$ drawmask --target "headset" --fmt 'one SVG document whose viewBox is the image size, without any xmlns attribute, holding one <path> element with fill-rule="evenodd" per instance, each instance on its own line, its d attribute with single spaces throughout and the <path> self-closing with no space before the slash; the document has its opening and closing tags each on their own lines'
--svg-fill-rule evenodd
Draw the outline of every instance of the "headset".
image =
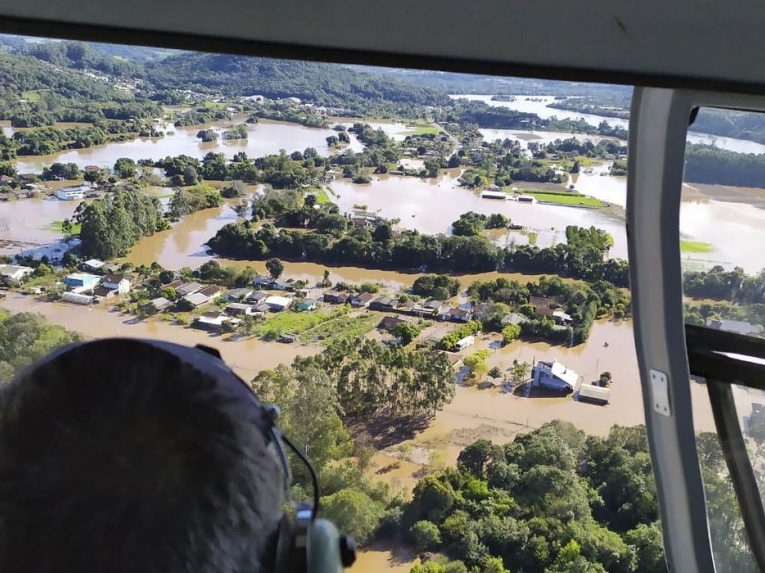
<svg viewBox="0 0 765 573">
<path fill-rule="evenodd" d="M 161 340 L 137 338 L 105 338 L 92 341 L 78 342 L 60 347 L 33 365 L 32 370 L 72 358 L 75 352 L 79 353 L 84 349 L 93 353 L 113 353 L 118 349 L 127 354 L 138 345 L 146 346 L 177 359 L 198 371 L 215 379 L 224 392 L 228 392 L 244 407 L 255 413 L 256 422 L 264 437 L 267 445 L 274 447 L 281 466 L 285 497 L 294 509 L 294 519 L 287 513 L 281 514 L 277 528 L 268 545 L 271 552 L 265 559 L 272 560 L 274 573 L 338 573 L 354 564 L 356 557 L 355 541 L 349 535 L 340 535 L 335 526 L 329 521 L 317 518 L 320 496 L 317 475 L 310 462 L 290 440 L 281 434 L 276 422 L 279 416 L 279 407 L 261 403 L 254 390 L 225 363 L 217 349 L 203 345 L 191 347 Z M 313 487 L 313 504 L 294 504 L 291 499 L 292 476 L 285 449 L 285 443 L 305 465 L 310 475 Z"/>
</svg>

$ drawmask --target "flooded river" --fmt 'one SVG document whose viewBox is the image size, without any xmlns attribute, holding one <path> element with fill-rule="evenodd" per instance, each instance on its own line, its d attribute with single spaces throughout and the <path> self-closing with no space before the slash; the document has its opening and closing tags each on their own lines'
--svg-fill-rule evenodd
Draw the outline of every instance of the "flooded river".
<svg viewBox="0 0 765 573">
<path fill-rule="evenodd" d="M 300 125 L 262 120 L 259 124 L 248 125 L 248 139 L 205 143 L 195 137 L 200 130 L 210 126 L 199 126 L 182 128 L 166 125 L 163 129 L 174 133 L 161 138 L 138 138 L 132 141 L 109 144 L 92 148 L 69 151 L 47 156 L 23 157 L 16 161 L 17 170 L 21 173 L 31 172 L 38 173 L 45 167 L 55 162 L 73 162 L 82 168 L 87 165 L 112 168 L 118 158 L 126 157 L 137 161 L 141 159 L 163 159 L 168 156 L 177 156 L 183 154 L 200 159 L 210 152 L 222 153 L 230 160 L 237 152 L 245 152 L 250 158 L 276 153 L 283 149 L 288 153 L 304 150 L 308 147 L 313 147 L 322 155 L 329 155 L 326 137 L 337 134 L 332 129 L 308 128 Z M 235 122 L 220 122 L 211 125 L 219 134 Z M 358 150 L 364 148 L 354 139 L 354 147 Z"/>
</svg>

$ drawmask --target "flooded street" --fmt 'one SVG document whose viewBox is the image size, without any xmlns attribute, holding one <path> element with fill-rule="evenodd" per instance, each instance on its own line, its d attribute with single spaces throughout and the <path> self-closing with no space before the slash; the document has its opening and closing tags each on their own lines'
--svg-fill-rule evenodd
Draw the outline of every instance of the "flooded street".
<svg viewBox="0 0 765 573">
<path fill-rule="evenodd" d="M 37 302 L 34 297 L 13 293 L 0 302 L 0 307 L 15 312 L 31 312 L 41 314 L 49 321 L 82 334 L 89 339 L 106 337 L 153 338 L 168 340 L 186 345 L 204 344 L 218 348 L 226 362 L 230 365 L 246 380 L 250 380 L 261 370 L 273 368 L 282 363 L 290 364 L 297 355 L 307 356 L 318 353 L 321 348 L 311 345 L 268 343 L 250 338 L 238 339 L 225 335 L 210 334 L 203 331 L 158 320 L 142 320 L 132 316 L 110 311 L 107 307 L 85 307 L 63 303 Z"/>
</svg>

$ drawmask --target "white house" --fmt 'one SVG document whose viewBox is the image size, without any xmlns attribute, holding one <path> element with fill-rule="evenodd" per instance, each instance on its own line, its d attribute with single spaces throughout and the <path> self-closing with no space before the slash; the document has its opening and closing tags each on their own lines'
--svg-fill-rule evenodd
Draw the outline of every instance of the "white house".
<svg viewBox="0 0 765 573">
<path fill-rule="evenodd" d="M 0 275 L 5 281 L 16 282 L 20 281 L 24 278 L 32 273 L 34 269 L 30 267 L 21 266 L 6 264 L 0 264 Z"/>
<path fill-rule="evenodd" d="M 182 299 L 194 308 L 201 306 L 210 302 L 210 298 L 200 292 L 196 292 L 185 296 Z"/>
<path fill-rule="evenodd" d="M 280 312 L 285 310 L 289 308 L 293 301 L 291 298 L 278 296 L 270 296 L 263 302 L 274 312 Z"/>
<path fill-rule="evenodd" d="M 81 264 L 81 269 L 85 271 L 96 272 L 100 270 L 104 267 L 105 263 L 97 259 L 91 259 Z"/>
<path fill-rule="evenodd" d="M 57 190 L 56 195 L 59 200 L 69 201 L 80 200 L 84 199 L 86 193 L 90 190 L 89 186 L 82 185 L 80 186 L 63 187 Z"/>
<path fill-rule="evenodd" d="M 122 275 L 109 274 L 105 276 L 102 282 L 103 287 L 110 290 L 116 290 L 118 294 L 127 294 L 130 290 L 130 281 Z"/>
<path fill-rule="evenodd" d="M 579 375 L 575 371 L 568 368 L 560 362 L 553 360 L 552 362 L 538 361 L 532 368 L 532 385 L 554 390 L 570 393 L 572 393 L 579 379 Z"/>
</svg>

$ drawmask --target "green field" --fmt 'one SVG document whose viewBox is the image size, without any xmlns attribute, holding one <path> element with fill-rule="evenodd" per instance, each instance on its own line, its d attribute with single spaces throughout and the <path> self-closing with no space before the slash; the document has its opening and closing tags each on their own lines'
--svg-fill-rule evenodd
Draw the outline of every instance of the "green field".
<svg viewBox="0 0 765 573">
<path fill-rule="evenodd" d="M 273 340 L 278 338 L 284 334 L 294 334 L 299 335 L 310 329 L 314 328 L 325 322 L 341 316 L 348 311 L 340 310 L 329 313 L 325 312 L 300 312 L 286 311 L 270 316 L 263 322 L 257 325 L 252 333 L 266 340 Z"/>
<path fill-rule="evenodd" d="M 374 328 L 381 321 L 381 316 L 376 313 L 368 312 L 358 315 L 352 316 L 344 312 L 340 311 L 338 316 L 309 329 L 305 330 L 299 337 L 301 342 L 308 343 L 318 340 L 322 345 L 326 345 L 335 339 L 340 338 L 361 336 Z"/>
<path fill-rule="evenodd" d="M 318 204 L 329 204 L 333 202 L 328 193 L 326 189 L 323 188 L 315 192 Z"/>
<path fill-rule="evenodd" d="M 680 240 L 680 248 L 681 252 L 688 253 L 705 253 L 714 252 L 714 247 L 710 244 L 702 241 Z"/>
<path fill-rule="evenodd" d="M 436 135 L 440 133 L 440 129 L 436 126 L 430 125 L 406 125 L 407 129 L 401 133 L 407 135 L 422 135 L 431 134 Z"/>
<path fill-rule="evenodd" d="M 602 207 L 606 205 L 604 202 L 592 197 L 581 195 L 574 193 L 564 193 L 536 191 L 532 191 L 524 190 L 524 194 L 533 195 L 539 201 L 543 201 L 563 205 L 572 205 L 576 206 L 581 205 L 589 207 Z"/>
<path fill-rule="evenodd" d="M 47 229 L 51 230 L 55 232 L 63 234 L 62 226 L 64 221 L 54 221 L 47 226 Z M 79 235 L 81 231 L 81 225 L 78 223 L 72 223 L 72 235 L 75 236 Z"/>
</svg>

